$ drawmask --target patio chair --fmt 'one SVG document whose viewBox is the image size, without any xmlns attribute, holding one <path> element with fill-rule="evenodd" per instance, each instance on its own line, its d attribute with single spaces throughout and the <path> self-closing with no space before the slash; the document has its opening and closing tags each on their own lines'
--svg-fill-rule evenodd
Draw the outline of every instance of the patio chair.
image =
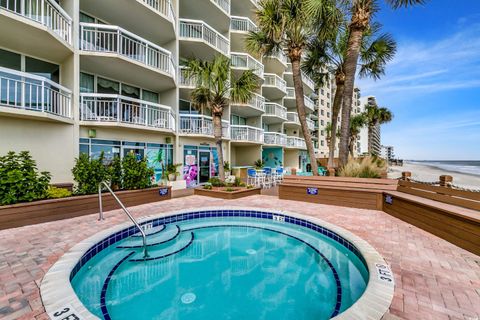
<svg viewBox="0 0 480 320">
<path fill-rule="evenodd" d="M 273 183 L 272 170 L 270 167 L 267 167 L 263 168 L 264 179 L 263 183 L 264 187 L 268 188 L 272 187 Z"/>
<path fill-rule="evenodd" d="M 256 186 L 257 187 L 262 186 L 262 177 L 258 174 L 256 170 L 252 168 L 248 168 L 250 169 L 247 169 L 247 184 Z"/>
</svg>

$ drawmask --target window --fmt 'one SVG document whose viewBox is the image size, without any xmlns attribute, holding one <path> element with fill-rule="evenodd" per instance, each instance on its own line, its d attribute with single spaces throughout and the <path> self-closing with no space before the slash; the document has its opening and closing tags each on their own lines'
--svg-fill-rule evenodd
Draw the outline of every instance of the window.
<svg viewBox="0 0 480 320">
<path fill-rule="evenodd" d="M 324 124 L 324 120 L 320 120 L 321 125 L 323 126 Z"/>
<path fill-rule="evenodd" d="M 324 130 L 321 130 L 321 136 L 324 136 Z"/>
<path fill-rule="evenodd" d="M 60 78 L 60 69 L 59 65 L 54 64 L 44 61 L 29 57 L 25 57 L 25 72 L 33 74 L 44 77 L 59 84 Z"/>
<path fill-rule="evenodd" d="M 199 114 L 198 110 L 197 110 L 193 107 L 189 101 L 183 100 L 179 100 L 179 113 L 182 114 Z"/>
<path fill-rule="evenodd" d="M 3 67 L 19 71 L 21 71 L 21 55 L 19 54 L 4 50 L 0 49 L 0 66 Z"/>
<path fill-rule="evenodd" d="M 324 100 L 322 99 L 321 98 L 320 102 L 323 107 L 324 104 Z"/>
<path fill-rule="evenodd" d="M 321 94 L 324 95 L 325 94 L 324 89 L 321 89 Z"/>
<path fill-rule="evenodd" d="M 322 147 L 323 145 L 324 147 L 324 141 L 322 140 L 320 142 Z"/>
<path fill-rule="evenodd" d="M 321 114 L 323 117 L 324 113 L 324 110 L 321 110 Z"/>
<path fill-rule="evenodd" d="M 142 90 L 142 100 L 143 100 L 154 103 L 159 103 L 159 97 L 158 93 L 153 92 L 146 90 Z"/>
<path fill-rule="evenodd" d="M 330 102 L 327 102 L 327 108 L 330 108 Z"/>
<path fill-rule="evenodd" d="M 119 82 L 114 81 L 106 79 L 99 77 L 97 77 L 97 93 L 114 94 L 119 94 L 120 85 Z"/>
<path fill-rule="evenodd" d="M 246 118 L 241 117 L 236 115 L 232 115 L 231 118 L 231 124 L 234 125 L 246 125 Z"/>
<path fill-rule="evenodd" d="M 327 112 L 327 117 L 330 118 L 330 112 Z"/>
<path fill-rule="evenodd" d="M 269 125 L 265 123 L 263 123 L 262 126 L 264 131 L 266 132 L 270 132 L 269 127 Z"/>
<path fill-rule="evenodd" d="M 139 99 L 140 97 L 140 90 L 139 88 L 124 84 L 121 84 L 121 95 L 126 96 L 132 98 Z"/>
<path fill-rule="evenodd" d="M 84 72 L 80 73 L 80 92 L 83 93 L 93 93 L 95 89 L 94 82 L 94 76 L 89 74 L 83 73 Z"/>
</svg>

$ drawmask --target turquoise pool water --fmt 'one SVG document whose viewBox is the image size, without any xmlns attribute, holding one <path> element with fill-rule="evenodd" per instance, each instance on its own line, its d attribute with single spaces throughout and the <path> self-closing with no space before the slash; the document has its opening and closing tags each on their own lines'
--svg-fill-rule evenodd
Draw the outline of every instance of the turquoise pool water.
<svg viewBox="0 0 480 320">
<path fill-rule="evenodd" d="M 163 224 L 150 229 L 148 237 L 150 261 L 142 261 L 141 237 L 131 236 L 112 244 L 94 256 L 81 267 L 72 279 L 73 288 L 84 305 L 94 314 L 102 319 L 173 319 L 180 320 L 231 319 L 260 319 L 269 320 L 296 319 L 314 320 L 328 319 L 351 306 L 364 292 L 368 279 L 368 272 L 362 260 L 354 253 L 336 241 L 313 230 L 297 225 L 265 219 L 230 217 L 195 219 Z"/>
</svg>

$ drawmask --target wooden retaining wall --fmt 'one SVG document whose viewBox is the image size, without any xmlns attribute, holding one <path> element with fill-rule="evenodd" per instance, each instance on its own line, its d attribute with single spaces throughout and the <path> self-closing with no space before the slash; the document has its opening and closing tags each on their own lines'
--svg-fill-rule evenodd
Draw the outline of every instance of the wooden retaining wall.
<svg viewBox="0 0 480 320">
<path fill-rule="evenodd" d="M 284 181 L 279 186 L 279 199 L 293 200 L 317 203 L 366 209 L 382 210 L 383 202 L 383 190 L 396 190 L 397 181 L 389 179 L 366 179 L 356 178 L 328 177 L 300 176 L 293 175 L 284 177 Z"/>
<path fill-rule="evenodd" d="M 401 192 L 386 192 L 384 196 L 384 202 L 383 211 L 391 215 L 437 236 L 471 252 L 480 256 L 480 211 L 465 208 Z"/>
<path fill-rule="evenodd" d="M 34 224 L 76 217 L 100 212 L 99 211 L 98 200 L 98 195 L 86 195 L 84 196 L 77 196 L 59 199 L 52 199 L 4 206 L 0 206 L 0 230 Z M 124 204 L 127 207 L 171 199 L 171 187 L 168 187 L 168 191 L 166 195 L 160 195 L 160 190 L 167 187 L 157 187 L 148 189 L 123 191 L 116 192 L 116 194 Z M 110 194 L 104 193 L 102 197 L 104 210 L 105 211 L 121 208 Z"/>
</svg>

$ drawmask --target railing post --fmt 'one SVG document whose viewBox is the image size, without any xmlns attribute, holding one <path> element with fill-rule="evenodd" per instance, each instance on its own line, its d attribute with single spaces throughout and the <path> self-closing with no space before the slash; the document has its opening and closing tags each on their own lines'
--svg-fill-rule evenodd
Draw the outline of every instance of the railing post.
<svg viewBox="0 0 480 320">
<path fill-rule="evenodd" d="M 117 123 L 120 123 L 121 121 L 121 100 L 118 96 L 116 99 L 117 103 Z"/>
<path fill-rule="evenodd" d="M 102 197 L 102 189 L 101 184 L 102 186 L 101 182 L 98 186 L 98 190 L 99 206 L 99 221 L 104 220 L 103 210 Z"/>
<path fill-rule="evenodd" d="M 405 171 L 407 172 L 402 172 L 402 177 L 401 179 L 405 181 L 410 181 L 411 177 L 411 172 Z"/>
<path fill-rule="evenodd" d="M 441 188 L 442 187 L 451 188 L 452 182 L 453 184 L 453 177 L 449 175 L 441 175 L 439 178 Z"/>
</svg>

